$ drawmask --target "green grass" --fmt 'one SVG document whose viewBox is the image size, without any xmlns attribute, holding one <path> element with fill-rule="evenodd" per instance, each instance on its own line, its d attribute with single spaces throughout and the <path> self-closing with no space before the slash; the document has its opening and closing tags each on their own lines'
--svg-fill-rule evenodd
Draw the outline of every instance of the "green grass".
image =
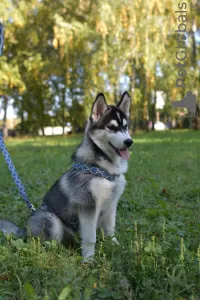
<svg viewBox="0 0 200 300">
<path fill-rule="evenodd" d="M 116 235 L 121 245 L 113 247 L 109 241 L 103 239 L 99 236 L 96 248 L 96 261 L 91 265 L 82 263 L 79 250 L 67 249 L 53 242 L 48 242 L 41 244 L 39 240 L 30 239 L 26 242 L 9 237 L 0 241 L 0 299 L 130 299 L 192 299 L 200 299 L 200 132 L 181 131 L 141 134 L 134 136 L 135 144 L 132 150 L 127 177 L 127 186 L 118 207 Z M 39 206 L 46 191 L 54 182 L 71 164 L 70 157 L 76 146 L 81 140 L 81 136 L 73 136 L 66 138 L 42 138 L 23 140 L 11 140 L 7 142 L 8 148 L 31 201 L 35 206 Z M 7 218 L 22 226 L 30 213 L 21 199 L 10 176 L 2 155 L 0 155 L 0 218 Z"/>
</svg>

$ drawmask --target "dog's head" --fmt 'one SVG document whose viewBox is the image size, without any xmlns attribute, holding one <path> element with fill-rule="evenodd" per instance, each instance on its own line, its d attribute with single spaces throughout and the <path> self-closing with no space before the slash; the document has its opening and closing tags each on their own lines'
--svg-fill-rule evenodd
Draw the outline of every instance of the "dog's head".
<svg viewBox="0 0 200 300">
<path fill-rule="evenodd" d="M 129 95 L 126 91 L 122 97 L 119 103 L 115 106 L 107 105 L 105 97 L 102 93 L 98 94 L 93 104 L 91 113 L 86 130 L 87 133 L 92 141 L 104 152 L 111 157 L 117 155 L 121 157 L 126 160 L 129 158 L 129 153 L 128 149 L 132 144 L 133 142 L 128 132 L 128 122 L 130 103 L 130 99 Z"/>
</svg>

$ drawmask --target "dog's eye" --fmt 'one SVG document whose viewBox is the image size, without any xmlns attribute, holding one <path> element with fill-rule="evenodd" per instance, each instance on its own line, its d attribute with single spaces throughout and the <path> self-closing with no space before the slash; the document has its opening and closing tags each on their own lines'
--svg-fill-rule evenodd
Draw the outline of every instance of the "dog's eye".
<svg viewBox="0 0 200 300">
<path fill-rule="evenodd" d="M 125 131 L 126 130 L 128 129 L 128 125 L 126 124 L 124 127 Z"/>
<path fill-rule="evenodd" d="M 113 125 L 108 125 L 107 128 L 111 130 L 115 130 L 116 132 L 116 127 Z"/>
</svg>

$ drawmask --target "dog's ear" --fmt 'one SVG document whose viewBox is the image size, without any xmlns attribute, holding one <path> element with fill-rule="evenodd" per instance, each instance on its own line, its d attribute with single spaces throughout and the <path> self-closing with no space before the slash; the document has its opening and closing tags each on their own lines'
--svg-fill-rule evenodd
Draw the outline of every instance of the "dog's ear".
<svg viewBox="0 0 200 300">
<path fill-rule="evenodd" d="M 117 107 L 125 113 L 128 118 L 129 116 L 130 101 L 130 97 L 127 91 L 125 92 L 124 92 L 119 103 L 118 102 Z"/>
<path fill-rule="evenodd" d="M 95 122 L 99 120 L 99 119 L 104 113 L 108 108 L 106 102 L 104 94 L 100 93 L 99 93 L 96 98 L 93 104 L 90 118 Z"/>
</svg>

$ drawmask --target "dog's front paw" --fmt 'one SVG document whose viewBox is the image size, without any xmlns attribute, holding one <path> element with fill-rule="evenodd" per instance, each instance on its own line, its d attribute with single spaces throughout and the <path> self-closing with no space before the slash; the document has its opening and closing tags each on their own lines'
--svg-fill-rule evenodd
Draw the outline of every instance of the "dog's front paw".
<svg viewBox="0 0 200 300">
<path fill-rule="evenodd" d="M 82 262 L 85 264 L 94 264 L 96 261 L 94 257 L 95 256 L 92 256 L 88 257 L 83 257 Z"/>
<path fill-rule="evenodd" d="M 116 245 L 120 245 L 118 241 L 115 237 L 111 237 L 113 238 L 111 239 L 113 244 Z"/>
<path fill-rule="evenodd" d="M 94 252 L 95 244 L 91 243 L 84 243 L 82 246 L 82 252 L 83 262 L 91 262 L 94 258 L 95 250 Z"/>
</svg>

